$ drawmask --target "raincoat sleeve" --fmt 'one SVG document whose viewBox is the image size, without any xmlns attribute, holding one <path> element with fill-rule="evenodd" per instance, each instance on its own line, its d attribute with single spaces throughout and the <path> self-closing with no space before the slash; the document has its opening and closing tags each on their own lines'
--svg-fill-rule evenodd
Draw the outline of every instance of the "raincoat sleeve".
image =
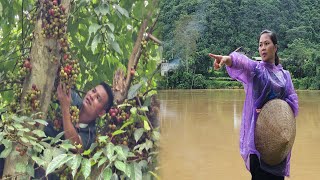
<svg viewBox="0 0 320 180">
<path fill-rule="evenodd" d="M 254 74 L 254 68 L 257 66 L 258 62 L 250 59 L 246 56 L 242 54 L 235 52 L 234 52 L 229 55 L 230 56 L 232 61 L 232 64 L 229 68 L 227 65 L 227 71 L 230 77 L 239 81 L 245 84 L 249 84 L 248 83 L 253 76 Z"/>
<path fill-rule="evenodd" d="M 287 80 L 286 87 L 286 92 L 285 101 L 289 104 L 293 111 L 295 118 L 298 114 L 298 110 L 299 108 L 298 101 L 298 97 L 295 91 L 289 71 L 285 71 L 286 77 L 286 82 Z"/>
</svg>

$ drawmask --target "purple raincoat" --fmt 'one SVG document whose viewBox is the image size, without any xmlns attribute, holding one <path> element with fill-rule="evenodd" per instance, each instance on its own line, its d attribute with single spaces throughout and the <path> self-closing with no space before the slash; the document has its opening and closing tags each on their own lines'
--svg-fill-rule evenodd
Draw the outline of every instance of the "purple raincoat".
<svg viewBox="0 0 320 180">
<path fill-rule="evenodd" d="M 281 65 L 269 64 L 271 63 L 253 61 L 246 56 L 236 52 L 230 54 L 232 61 L 231 67 L 227 67 L 227 71 L 230 77 L 242 82 L 246 94 L 243 111 L 240 133 L 240 153 L 245 162 L 247 170 L 250 170 L 250 154 L 256 154 L 260 160 L 260 155 L 255 146 L 254 139 L 255 127 L 257 119 L 257 115 L 256 109 L 261 109 L 266 102 L 272 99 L 278 98 L 286 101 L 291 107 L 296 117 L 298 113 L 298 97 L 294 89 L 289 72 L 283 69 Z M 290 172 L 290 161 L 291 151 L 286 159 L 281 163 L 275 166 L 269 166 L 261 161 L 261 169 L 278 176 L 289 176 Z"/>
</svg>

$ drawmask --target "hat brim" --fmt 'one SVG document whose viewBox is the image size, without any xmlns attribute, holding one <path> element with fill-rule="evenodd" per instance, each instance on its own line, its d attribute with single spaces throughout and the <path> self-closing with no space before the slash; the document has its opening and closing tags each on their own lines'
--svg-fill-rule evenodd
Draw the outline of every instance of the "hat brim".
<svg viewBox="0 0 320 180">
<path fill-rule="evenodd" d="M 286 158 L 288 154 L 291 150 L 295 139 L 296 131 L 296 124 L 293 112 L 291 108 L 286 101 L 279 99 L 275 99 L 267 102 L 263 107 L 259 113 L 255 129 L 255 142 L 256 148 L 259 152 L 262 160 L 267 164 L 272 166 L 280 163 Z"/>
</svg>

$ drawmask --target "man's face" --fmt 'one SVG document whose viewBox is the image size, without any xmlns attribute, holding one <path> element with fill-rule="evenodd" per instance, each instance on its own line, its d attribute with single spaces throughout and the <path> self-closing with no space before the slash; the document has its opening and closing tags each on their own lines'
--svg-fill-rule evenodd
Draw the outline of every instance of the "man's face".
<svg viewBox="0 0 320 180">
<path fill-rule="evenodd" d="M 94 89 L 89 90 L 83 100 L 83 103 L 82 108 L 86 114 L 90 119 L 87 120 L 93 120 L 97 118 L 98 116 L 103 114 L 104 112 L 105 106 L 108 100 L 108 95 L 103 86 L 101 85 L 99 85 L 93 88 Z"/>
</svg>

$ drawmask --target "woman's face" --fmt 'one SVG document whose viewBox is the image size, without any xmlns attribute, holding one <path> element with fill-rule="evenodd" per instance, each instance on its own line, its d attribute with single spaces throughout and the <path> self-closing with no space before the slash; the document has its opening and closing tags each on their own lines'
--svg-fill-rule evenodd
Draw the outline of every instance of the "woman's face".
<svg viewBox="0 0 320 180">
<path fill-rule="evenodd" d="M 275 63 L 275 55 L 277 51 L 277 45 L 274 45 L 272 41 L 269 33 L 265 33 L 260 36 L 259 45 L 259 53 L 261 57 L 264 62 L 273 63 Z"/>
</svg>

